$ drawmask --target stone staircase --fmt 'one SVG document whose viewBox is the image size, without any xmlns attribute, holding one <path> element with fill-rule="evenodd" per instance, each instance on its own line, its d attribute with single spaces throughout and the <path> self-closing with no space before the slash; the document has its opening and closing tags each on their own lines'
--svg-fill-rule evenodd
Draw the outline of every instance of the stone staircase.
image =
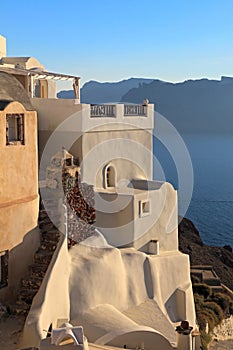
<svg viewBox="0 0 233 350">
<path fill-rule="evenodd" d="M 63 149 L 62 152 L 58 152 L 51 160 L 50 165 L 46 171 L 46 182 L 40 185 L 40 194 L 44 204 L 41 206 L 38 223 L 40 231 L 40 245 L 34 256 L 34 263 L 29 267 L 27 276 L 21 280 L 21 285 L 19 289 L 17 302 L 12 308 L 14 313 L 27 315 L 33 300 L 41 285 L 44 277 L 60 238 L 61 234 L 57 227 L 62 228 L 66 224 L 66 229 L 69 233 L 67 239 L 68 248 L 79 243 L 88 237 L 94 234 L 95 230 L 94 224 L 95 220 L 94 195 L 94 191 L 93 186 L 81 182 L 80 169 L 75 163 L 72 155 Z M 64 213 L 64 203 L 66 203 L 68 207 Z M 53 221 L 50 221 L 49 214 Z"/>
<path fill-rule="evenodd" d="M 60 238 L 60 232 L 53 224 L 50 220 L 45 210 L 41 208 L 39 216 L 39 223 L 38 223 L 41 235 L 40 240 L 40 245 L 38 249 L 34 255 L 34 260 L 33 264 L 29 266 L 27 276 L 21 280 L 21 285 L 19 289 L 18 296 L 16 304 L 11 307 L 13 313 L 26 315 L 29 310 L 34 297 L 38 291 L 40 287 L 44 277 Z"/>
<path fill-rule="evenodd" d="M 206 265 L 195 265 L 191 266 L 191 276 L 195 276 L 199 279 L 201 283 L 205 283 L 206 284 L 211 288 L 212 292 L 216 293 L 223 292 L 223 288 L 221 284 L 220 278 L 217 275 L 212 266 Z"/>
</svg>

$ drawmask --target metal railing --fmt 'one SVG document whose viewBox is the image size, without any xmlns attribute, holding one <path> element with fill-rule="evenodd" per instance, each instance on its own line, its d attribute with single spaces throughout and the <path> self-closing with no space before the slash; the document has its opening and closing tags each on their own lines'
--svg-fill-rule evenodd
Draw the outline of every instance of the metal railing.
<svg viewBox="0 0 233 350">
<path fill-rule="evenodd" d="M 124 105 L 124 116 L 146 116 L 146 106 L 142 105 Z"/>
<path fill-rule="evenodd" d="M 113 105 L 91 105 L 90 114 L 91 117 L 115 117 L 115 106 Z"/>
</svg>

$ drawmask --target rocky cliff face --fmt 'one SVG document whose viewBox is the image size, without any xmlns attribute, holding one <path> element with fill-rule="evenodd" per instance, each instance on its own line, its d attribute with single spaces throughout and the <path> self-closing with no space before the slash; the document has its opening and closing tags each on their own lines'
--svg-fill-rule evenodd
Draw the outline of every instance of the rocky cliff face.
<svg viewBox="0 0 233 350">
<path fill-rule="evenodd" d="M 223 320 L 221 324 L 214 328 L 213 333 L 213 337 L 215 341 L 227 340 L 228 339 L 233 339 L 233 316 Z"/>
<path fill-rule="evenodd" d="M 229 287 L 233 291 L 233 257 L 232 248 L 229 246 L 220 247 L 214 246 L 208 246 L 204 244 L 197 229 L 191 221 L 185 218 L 184 217 L 179 226 L 179 247 L 180 251 L 190 256 L 191 265 L 212 265 L 214 270 L 218 275 L 222 283 Z"/>
</svg>

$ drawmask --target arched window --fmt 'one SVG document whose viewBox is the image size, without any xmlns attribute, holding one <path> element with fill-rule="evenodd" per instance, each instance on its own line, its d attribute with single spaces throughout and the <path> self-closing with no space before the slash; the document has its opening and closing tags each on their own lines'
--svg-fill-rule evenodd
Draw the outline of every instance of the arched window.
<svg viewBox="0 0 233 350">
<path fill-rule="evenodd" d="M 114 166 L 112 165 L 108 165 L 105 167 L 104 174 L 104 186 L 105 188 L 109 188 L 116 187 L 116 170 Z"/>
</svg>

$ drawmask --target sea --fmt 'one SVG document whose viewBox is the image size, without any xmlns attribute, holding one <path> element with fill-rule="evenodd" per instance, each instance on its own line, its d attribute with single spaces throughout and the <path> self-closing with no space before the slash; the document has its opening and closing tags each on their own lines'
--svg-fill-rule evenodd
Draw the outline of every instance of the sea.
<svg viewBox="0 0 233 350">
<path fill-rule="evenodd" d="M 193 190 L 190 203 L 186 211 L 182 204 L 185 202 L 182 192 L 181 183 L 179 183 L 179 172 L 180 162 L 178 165 L 172 154 L 171 147 L 167 148 L 166 136 L 162 142 L 154 136 L 153 149 L 154 156 L 158 161 L 163 170 L 164 174 L 161 178 L 161 171 L 158 166 L 154 162 L 154 179 L 161 180 L 165 179 L 172 184 L 178 190 L 179 206 L 179 213 L 192 220 L 199 232 L 201 237 L 205 244 L 219 246 L 229 245 L 233 247 L 233 135 L 225 134 L 186 134 L 181 135 L 185 146 L 190 156 L 193 173 Z M 187 165 L 187 177 L 191 178 L 190 173 Z M 184 159 L 183 168 L 185 169 L 186 165 Z M 181 149 L 180 156 L 182 158 L 183 151 Z M 190 181 L 190 189 L 192 186 L 192 181 Z M 173 146 L 176 147 L 176 142 Z"/>
</svg>

